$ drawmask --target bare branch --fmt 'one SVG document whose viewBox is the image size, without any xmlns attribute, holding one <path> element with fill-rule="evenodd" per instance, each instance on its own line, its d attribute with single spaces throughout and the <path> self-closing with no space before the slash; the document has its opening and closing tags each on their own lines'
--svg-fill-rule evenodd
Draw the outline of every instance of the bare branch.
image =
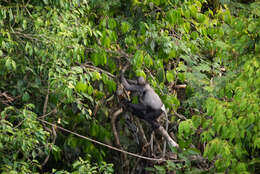
<svg viewBox="0 0 260 174">
<path fill-rule="evenodd" d="M 121 108 L 119 109 L 115 112 L 113 114 L 111 118 L 111 121 L 113 133 L 116 141 L 116 145 L 119 147 L 121 147 L 118 135 L 116 128 L 116 127 L 115 123 L 118 116 L 119 115 L 123 112 L 123 109 Z"/>
<path fill-rule="evenodd" d="M 188 86 L 186 84 L 182 84 L 180 85 L 174 85 L 174 88 L 179 89 L 184 89 Z"/>
<path fill-rule="evenodd" d="M 49 83 L 48 85 L 47 94 L 46 95 L 43 109 L 43 115 L 45 115 L 47 108 L 49 95 Z"/>
<path fill-rule="evenodd" d="M 174 114 L 178 117 L 183 120 L 187 120 L 187 119 L 184 115 L 180 114 L 173 110 Z"/>
<path fill-rule="evenodd" d="M 112 78 L 115 78 L 116 76 L 110 73 L 109 72 L 97 67 L 90 65 L 86 63 L 85 64 L 81 64 L 80 66 L 84 66 L 83 67 L 98 71 L 104 73 L 108 75 Z"/>
<path fill-rule="evenodd" d="M 172 147 L 177 147 L 178 149 L 179 146 L 169 135 L 167 131 L 161 126 L 156 130 L 165 138 L 166 138 L 167 142 L 168 140 L 169 145 L 174 146 Z"/>
</svg>

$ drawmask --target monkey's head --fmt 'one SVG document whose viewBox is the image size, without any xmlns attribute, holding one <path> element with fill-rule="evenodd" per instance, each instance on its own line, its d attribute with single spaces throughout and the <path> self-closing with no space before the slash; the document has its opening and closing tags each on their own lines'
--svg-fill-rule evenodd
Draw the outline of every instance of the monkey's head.
<svg viewBox="0 0 260 174">
<path fill-rule="evenodd" d="M 138 85 L 145 85 L 145 83 L 146 83 L 144 78 L 142 77 L 138 77 L 137 80 Z"/>
</svg>

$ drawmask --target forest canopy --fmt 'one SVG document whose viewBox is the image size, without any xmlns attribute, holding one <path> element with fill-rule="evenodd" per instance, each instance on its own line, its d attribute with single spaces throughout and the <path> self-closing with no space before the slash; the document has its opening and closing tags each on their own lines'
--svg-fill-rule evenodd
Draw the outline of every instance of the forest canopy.
<svg viewBox="0 0 260 174">
<path fill-rule="evenodd" d="M 241 0 L 111 0 L 107 1 L 99 0 L 1 0 L 0 6 L 0 174 L 31 173 L 53 173 L 57 174 L 82 173 L 200 173 L 260 173 L 260 168 L 260 46 L 260 1 L 256 0 L 245 1 Z M 131 79 L 142 76 L 159 96 L 166 107 L 167 115 L 160 116 L 160 123 L 173 140 L 179 144 L 177 148 L 168 144 L 165 138 L 144 121 L 129 113 L 121 102 L 123 97 L 138 102 L 137 98 L 122 88 L 120 77 L 124 68 L 126 78 Z"/>
</svg>

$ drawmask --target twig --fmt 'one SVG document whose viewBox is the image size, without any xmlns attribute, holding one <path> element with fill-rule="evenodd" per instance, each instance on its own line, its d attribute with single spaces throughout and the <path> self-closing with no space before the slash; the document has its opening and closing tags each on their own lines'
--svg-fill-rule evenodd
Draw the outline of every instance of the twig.
<svg viewBox="0 0 260 174">
<path fill-rule="evenodd" d="M 21 124 L 22 126 L 22 124 L 26 119 L 27 118 L 24 119 L 20 122 L 14 127 L 13 128 L 13 129 L 18 128 Z"/>
<path fill-rule="evenodd" d="M 43 109 L 43 115 L 45 115 L 47 108 L 49 95 L 49 85 L 48 83 L 47 95 L 46 95 Z"/>
<path fill-rule="evenodd" d="M 109 72 L 97 67 L 90 65 L 86 63 L 85 64 L 81 64 L 80 66 L 84 66 L 84 67 L 99 71 L 108 75 L 113 78 L 116 78 L 116 76 L 110 73 Z"/>
<path fill-rule="evenodd" d="M 159 143 L 159 141 L 156 137 L 155 135 L 154 137 L 154 142 L 155 142 L 157 147 L 156 152 L 158 153 L 158 151 L 160 155 L 163 151 L 160 145 L 162 143 Z M 153 154 L 155 155 L 153 156 L 157 158 L 157 155 L 156 157 L 157 154 Z M 161 157 L 161 159 L 166 159 L 162 157 Z"/>
<path fill-rule="evenodd" d="M 166 131 L 167 133 L 168 131 L 169 124 L 168 117 L 167 111 L 168 113 L 167 109 L 165 112 L 166 120 L 166 129 L 165 127 Z M 166 141 L 165 139 L 163 149 L 163 153 L 162 158 L 165 158 L 166 148 Z"/>
<path fill-rule="evenodd" d="M 178 117 L 183 120 L 187 120 L 187 119 L 184 115 L 180 114 L 173 110 L 174 114 Z"/>
<path fill-rule="evenodd" d="M 39 117 L 37 117 L 42 119 L 52 114 L 52 113 L 56 113 L 57 112 L 57 108 L 54 108 L 52 111 L 46 114 Z"/>
<path fill-rule="evenodd" d="M 3 97 L 7 100 L 1 100 L 1 102 L 5 104 L 11 103 L 15 100 L 6 93 L 8 92 L 2 92 L 4 93 L 0 93 L 0 97 L 4 96 Z"/>
<path fill-rule="evenodd" d="M 115 111 L 112 115 L 111 121 L 113 133 L 115 138 L 116 144 L 118 147 L 121 147 L 118 135 L 115 124 L 117 118 L 119 114 L 121 114 L 123 112 L 123 108 L 118 109 L 116 112 Z"/>
<path fill-rule="evenodd" d="M 131 174 L 134 174 L 138 164 L 140 163 L 138 162 L 142 159 L 140 158 L 138 158 L 135 163 L 134 167 L 132 169 Z M 141 155 L 144 155 L 146 152 L 147 151 L 143 149 Z"/>
<path fill-rule="evenodd" d="M 151 151 L 152 155 L 154 155 L 153 148 L 153 143 L 154 131 L 151 133 L 150 143 Z"/>
<path fill-rule="evenodd" d="M 136 119 L 137 124 L 138 128 L 139 129 L 142 136 L 142 142 L 145 142 L 143 143 L 144 145 L 148 144 L 147 138 L 146 137 L 142 126 L 139 119 Z"/>
<path fill-rule="evenodd" d="M 118 134 L 116 127 L 116 120 L 119 115 L 123 112 L 123 108 L 121 106 L 121 108 L 117 110 L 117 111 L 112 114 L 111 120 L 112 128 L 116 143 L 117 147 L 118 147 L 123 150 L 122 146 L 121 146 Z M 123 161 L 126 161 L 127 160 L 127 156 L 124 152 L 121 157 Z M 126 164 L 125 167 L 121 167 L 126 171 L 129 171 L 129 165 Z M 128 173 L 130 172 L 125 172 Z"/>
<path fill-rule="evenodd" d="M 52 129 L 53 139 L 52 144 L 54 145 L 56 141 L 57 135 L 54 125 L 52 125 Z M 41 165 L 43 168 L 44 164 L 45 166 L 48 161 L 50 156 L 50 152 L 47 157 L 46 155 L 46 157 L 42 164 Z"/>
<path fill-rule="evenodd" d="M 173 87 L 177 89 L 183 89 L 187 87 L 187 85 L 186 84 L 183 84 L 179 85 L 174 85 Z"/>
</svg>

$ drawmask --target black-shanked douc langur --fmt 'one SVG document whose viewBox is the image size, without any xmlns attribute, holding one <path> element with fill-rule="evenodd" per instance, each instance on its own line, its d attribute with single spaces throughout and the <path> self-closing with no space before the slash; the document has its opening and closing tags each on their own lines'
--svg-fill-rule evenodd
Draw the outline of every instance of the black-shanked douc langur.
<svg viewBox="0 0 260 174">
<path fill-rule="evenodd" d="M 157 118 L 163 113 L 161 112 L 165 112 L 165 108 L 160 98 L 157 94 L 151 87 L 144 79 L 143 77 L 138 77 L 136 81 L 134 80 L 126 80 L 123 74 L 121 74 L 121 81 L 125 89 L 129 91 L 136 92 L 138 95 L 139 104 L 134 104 L 129 101 L 126 101 L 126 104 L 130 112 L 136 116 L 147 121 L 147 122 L 151 124 L 153 129 L 156 129 L 160 127 L 159 122 L 158 124 Z"/>
</svg>

